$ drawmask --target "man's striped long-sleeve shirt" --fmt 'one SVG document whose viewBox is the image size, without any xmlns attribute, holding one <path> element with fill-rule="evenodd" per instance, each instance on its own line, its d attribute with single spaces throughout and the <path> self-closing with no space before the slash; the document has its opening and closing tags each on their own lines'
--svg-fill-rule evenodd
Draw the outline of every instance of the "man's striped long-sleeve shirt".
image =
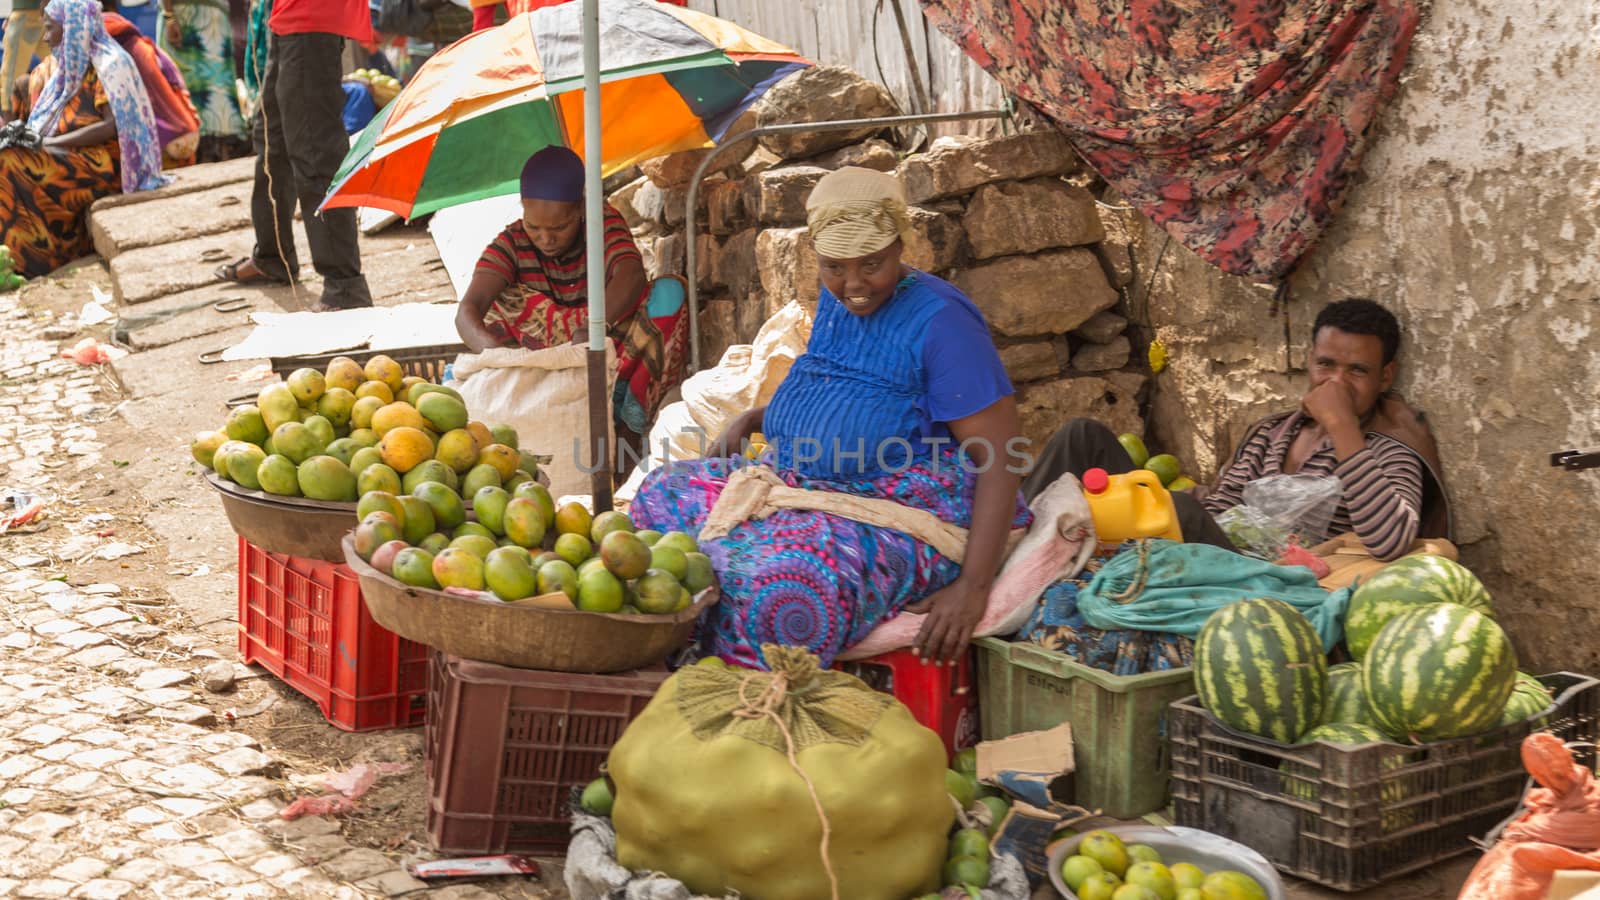
<svg viewBox="0 0 1600 900">
<path fill-rule="evenodd" d="M 1418 535 L 1423 488 L 1423 466 L 1417 454 L 1395 439 L 1373 432 L 1365 433 L 1366 447 L 1340 463 L 1330 440 L 1324 440 L 1303 463 L 1297 474 L 1338 476 L 1343 496 L 1329 528 L 1330 537 L 1353 531 L 1373 557 L 1382 560 L 1396 559 L 1409 548 Z M 1302 413 L 1294 413 L 1298 421 L 1286 428 L 1260 428 L 1249 438 L 1203 500 L 1206 509 L 1214 515 L 1242 503 L 1245 484 L 1280 473 L 1289 448 L 1300 429 L 1314 422 Z"/>
</svg>

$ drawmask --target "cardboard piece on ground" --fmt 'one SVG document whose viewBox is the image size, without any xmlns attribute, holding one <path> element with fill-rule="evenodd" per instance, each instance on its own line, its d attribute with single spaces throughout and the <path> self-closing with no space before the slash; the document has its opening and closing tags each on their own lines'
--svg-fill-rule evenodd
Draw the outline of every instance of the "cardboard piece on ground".
<svg viewBox="0 0 1600 900">
<path fill-rule="evenodd" d="M 511 223 L 519 220 L 522 214 L 521 199 L 516 195 L 489 198 L 436 211 L 429 222 L 429 230 L 458 299 L 464 295 L 476 265 L 486 247 Z"/>
<path fill-rule="evenodd" d="M 1091 817 L 1090 811 L 1071 805 L 1072 773 L 1075 767 L 1070 722 L 1048 730 L 1020 734 L 993 741 L 981 742 L 977 747 L 977 774 L 979 781 L 999 785 L 1014 800 L 994 839 L 995 852 L 1016 857 L 1022 864 L 1032 886 L 1038 887 L 1048 876 L 1048 850 L 1053 834 L 1059 829 Z"/>
<path fill-rule="evenodd" d="M 1600 900 L 1600 872 L 1585 870 L 1560 870 L 1554 873 L 1550 887 L 1546 895 L 1546 900 Z"/>
<path fill-rule="evenodd" d="M 977 747 L 977 774 L 979 781 L 997 780 L 1003 772 L 1024 773 L 1047 776 L 1051 779 L 1070 774 L 1075 770 L 1071 724 L 1065 722 L 1049 730 L 1023 733 L 996 740 L 980 742 Z"/>
<path fill-rule="evenodd" d="M 456 304 L 415 303 L 389 307 L 380 307 L 324 312 L 258 312 L 250 314 L 257 327 L 242 341 L 223 352 L 222 359 L 229 361 L 262 358 L 313 355 L 364 348 L 389 349 L 455 343 L 458 339 L 454 324 Z"/>
</svg>

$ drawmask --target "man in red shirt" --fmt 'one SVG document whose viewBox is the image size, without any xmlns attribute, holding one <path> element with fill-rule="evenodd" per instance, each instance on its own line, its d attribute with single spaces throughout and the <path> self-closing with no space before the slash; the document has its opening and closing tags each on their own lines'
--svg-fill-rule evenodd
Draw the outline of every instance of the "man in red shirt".
<svg viewBox="0 0 1600 900">
<path fill-rule="evenodd" d="M 315 213 L 350 146 L 343 125 L 342 55 L 345 40 L 372 41 L 368 0 L 276 0 L 268 22 L 271 36 L 253 131 L 257 160 L 251 210 L 257 241 L 251 257 L 220 267 L 219 276 L 238 283 L 289 282 L 299 269 L 292 228 L 296 203 L 300 207 L 315 269 L 323 281 L 323 294 L 314 311 L 372 306 L 369 289 L 361 270 L 355 209 L 337 208 Z"/>
</svg>

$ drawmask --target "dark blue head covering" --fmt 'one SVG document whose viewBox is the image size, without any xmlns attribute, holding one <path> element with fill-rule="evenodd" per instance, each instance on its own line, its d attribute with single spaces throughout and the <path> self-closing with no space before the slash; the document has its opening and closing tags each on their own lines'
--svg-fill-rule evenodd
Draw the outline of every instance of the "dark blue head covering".
<svg viewBox="0 0 1600 900">
<path fill-rule="evenodd" d="M 585 180 L 584 164 L 578 155 L 566 146 L 552 145 L 533 154 L 524 165 L 520 178 L 520 190 L 522 199 L 537 199 L 568 202 L 582 202 Z"/>
</svg>

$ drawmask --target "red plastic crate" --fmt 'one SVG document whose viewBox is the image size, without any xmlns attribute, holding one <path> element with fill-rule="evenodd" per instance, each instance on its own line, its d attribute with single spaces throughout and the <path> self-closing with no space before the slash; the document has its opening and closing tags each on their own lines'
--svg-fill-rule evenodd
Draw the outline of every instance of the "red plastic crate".
<svg viewBox="0 0 1600 900">
<path fill-rule="evenodd" d="M 860 660 L 836 663 L 834 668 L 859 678 L 875 689 L 892 695 L 907 707 L 917 721 L 939 734 L 949 755 L 976 744 L 978 736 L 979 712 L 972 651 L 966 652 L 957 666 L 926 665 L 907 648 Z"/>
<path fill-rule="evenodd" d="M 317 703 L 329 723 L 344 730 L 360 732 L 417 726 L 424 722 L 429 647 L 400 637 L 373 622 L 362 599 L 357 575 L 346 565 L 272 553 L 239 537 L 239 651 L 244 663 L 257 663 Z"/>
<path fill-rule="evenodd" d="M 513 668 L 436 653 L 432 659 L 424 743 L 428 794 L 426 821 L 430 842 L 437 851 L 462 854 L 491 854 L 512 851 L 563 851 L 569 840 L 569 808 L 572 791 L 598 777 L 611 748 L 630 722 L 644 709 L 668 675 L 664 669 L 611 675 L 570 674 Z"/>
</svg>

